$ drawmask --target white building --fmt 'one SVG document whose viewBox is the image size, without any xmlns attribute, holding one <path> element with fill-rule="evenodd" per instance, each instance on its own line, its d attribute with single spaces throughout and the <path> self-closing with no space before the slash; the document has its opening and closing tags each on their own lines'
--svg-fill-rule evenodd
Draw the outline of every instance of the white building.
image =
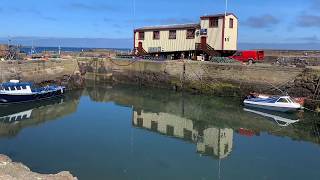
<svg viewBox="0 0 320 180">
<path fill-rule="evenodd" d="M 136 55 L 143 55 L 148 54 L 169 56 L 170 55 L 174 55 L 179 57 L 183 54 L 187 56 L 190 55 L 196 56 L 194 55 L 206 54 L 209 56 L 221 55 L 233 53 L 237 50 L 238 30 L 238 19 L 233 13 L 229 13 L 225 14 L 221 14 L 209 15 L 200 17 L 200 23 L 192 24 L 165 25 L 161 26 L 143 27 L 134 30 L 134 47 Z"/>
</svg>

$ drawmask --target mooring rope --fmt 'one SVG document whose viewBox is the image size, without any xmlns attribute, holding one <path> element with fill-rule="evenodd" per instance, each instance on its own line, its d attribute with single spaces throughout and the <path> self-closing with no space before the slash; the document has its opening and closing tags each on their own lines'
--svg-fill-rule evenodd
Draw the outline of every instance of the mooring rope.
<svg viewBox="0 0 320 180">
<path fill-rule="evenodd" d="M 303 110 L 305 110 L 315 113 L 319 113 L 319 112 L 305 107 L 302 107 Z"/>
</svg>

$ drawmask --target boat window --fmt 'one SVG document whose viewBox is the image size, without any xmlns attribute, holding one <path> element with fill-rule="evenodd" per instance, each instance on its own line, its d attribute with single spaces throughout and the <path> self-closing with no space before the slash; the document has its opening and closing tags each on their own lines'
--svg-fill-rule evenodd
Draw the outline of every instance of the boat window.
<svg viewBox="0 0 320 180">
<path fill-rule="evenodd" d="M 6 92 L 7 91 L 10 91 L 9 87 L 5 87 Z"/>
<path fill-rule="evenodd" d="M 15 117 L 11 117 L 10 122 L 11 122 L 15 121 Z"/>
<path fill-rule="evenodd" d="M 277 102 L 286 103 L 290 103 L 287 101 L 288 100 L 284 98 L 280 98 Z"/>
<path fill-rule="evenodd" d="M 26 86 L 22 86 L 22 89 L 27 89 L 27 87 Z"/>
<path fill-rule="evenodd" d="M 19 121 L 23 118 L 20 116 L 19 116 L 15 119 L 18 121 Z"/>
<path fill-rule="evenodd" d="M 10 121 L 10 117 L 5 117 L 5 122 L 9 122 Z"/>
<path fill-rule="evenodd" d="M 21 86 L 17 86 L 16 88 L 17 90 L 21 90 Z"/>
</svg>

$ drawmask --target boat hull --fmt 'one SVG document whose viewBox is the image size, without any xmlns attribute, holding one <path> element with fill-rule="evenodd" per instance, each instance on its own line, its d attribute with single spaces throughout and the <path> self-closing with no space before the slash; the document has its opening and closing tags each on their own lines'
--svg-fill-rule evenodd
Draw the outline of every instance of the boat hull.
<svg viewBox="0 0 320 180">
<path fill-rule="evenodd" d="M 271 103 L 270 105 L 264 104 L 254 104 L 250 102 L 244 102 L 244 105 L 247 107 L 256 108 L 268 110 L 272 111 L 287 112 L 294 112 L 300 109 L 301 108 L 295 107 L 289 107 L 273 106 Z"/>
<path fill-rule="evenodd" d="M 65 89 L 63 88 L 59 89 L 58 89 L 51 91 L 39 93 L 27 94 L 20 95 L 18 94 L 0 94 L 0 104 L 20 103 L 23 102 L 34 101 L 46 99 L 55 97 L 63 95 L 65 93 Z"/>
</svg>

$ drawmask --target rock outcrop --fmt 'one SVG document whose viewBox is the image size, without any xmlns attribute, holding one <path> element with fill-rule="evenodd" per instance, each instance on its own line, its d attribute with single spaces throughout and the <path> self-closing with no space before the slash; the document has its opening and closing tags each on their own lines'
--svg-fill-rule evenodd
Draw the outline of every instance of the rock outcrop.
<svg viewBox="0 0 320 180">
<path fill-rule="evenodd" d="M 12 162 L 12 160 L 8 157 L 4 155 L 0 155 L 0 179 L 9 180 L 16 180 L 20 179 L 29 180 L 43 179 L 50 180 L 77 180 L 77 178 L 75 177 L 69 172 L 64 171 L 57 174 L 50 174 L 46 175 L 33 172 L 27 167 L 21 163 Z"/>
</svg>

